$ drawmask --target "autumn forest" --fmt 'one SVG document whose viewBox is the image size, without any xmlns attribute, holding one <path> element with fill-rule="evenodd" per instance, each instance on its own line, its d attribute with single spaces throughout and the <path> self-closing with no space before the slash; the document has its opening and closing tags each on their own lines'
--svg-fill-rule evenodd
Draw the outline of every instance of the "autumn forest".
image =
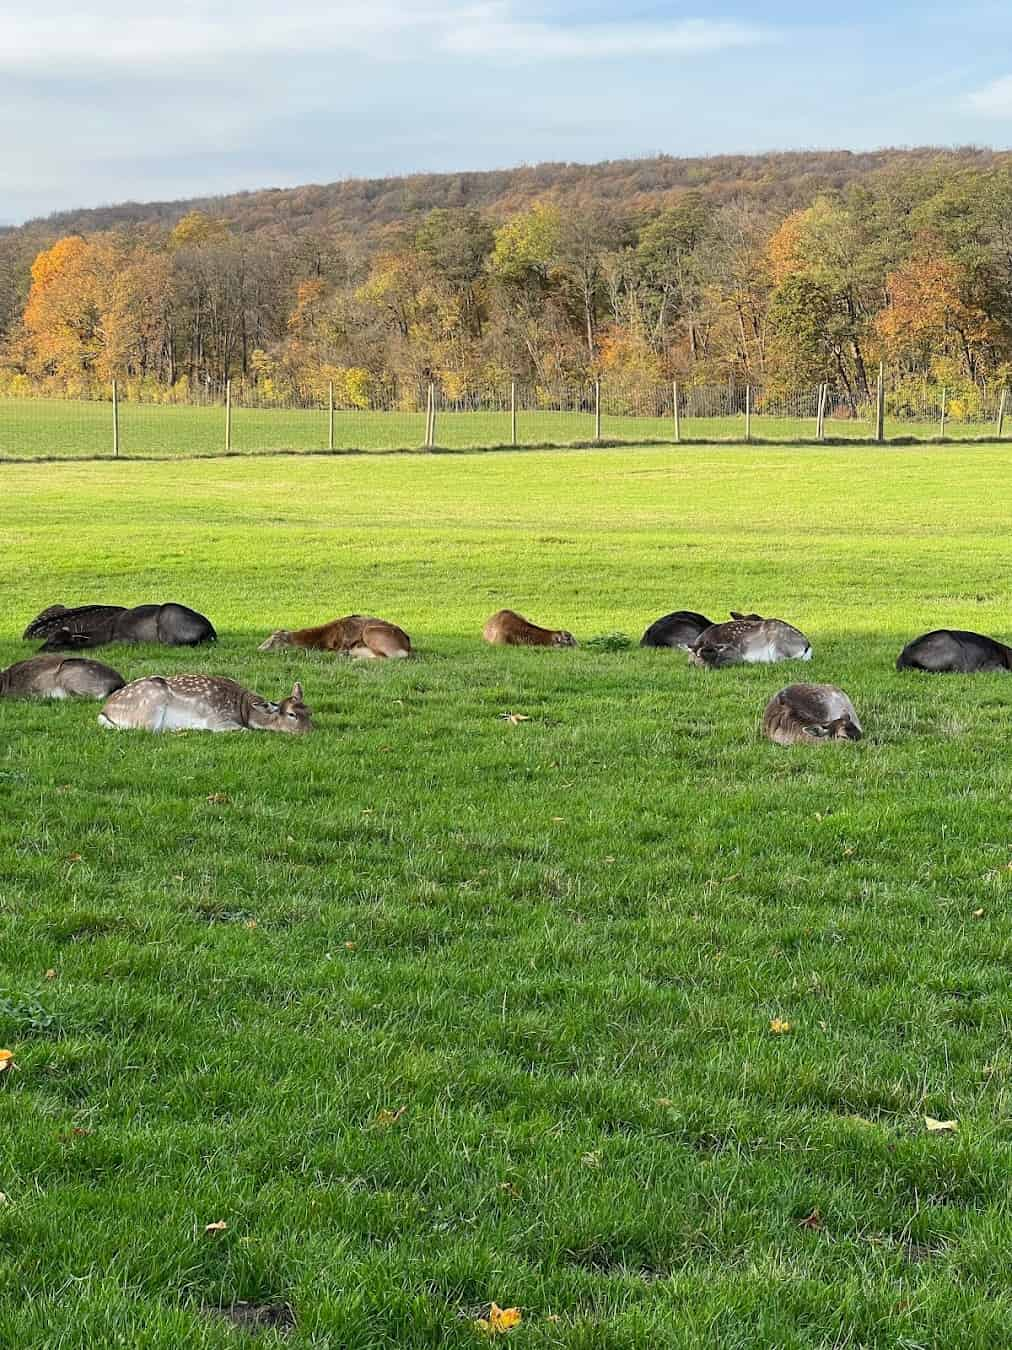
<svg viewBox="0 0 1012 1350">
<path fill-rule="evenodd" d="M 493 174 L 447 175 L 248 194 L 202 202 L 123 207 L 52 218 L 0 233 L 0 395 L 96 396 L 115 378 L 127 397 L 183 402 L 237 380 L 266 402 L 315 400 L 329 383 L 345 406 L 368 406 L 383 391 L 409 401 L 427 380 L 436 380 L 451 399 L 521 381 L 546 390 L 599 378 L 628 394 L 675 379 L 688 384 L 746 383 L 785 394 L 826 381 L 842 399 L 864 401 L 882 360 L 894 391 L 918 392 L 942 383 L 969 408 L 1012 376 L 1012 156 L 982 151 L 926 151 L 625 161 L 585 168 L 560 164 Z"/>
</svg>

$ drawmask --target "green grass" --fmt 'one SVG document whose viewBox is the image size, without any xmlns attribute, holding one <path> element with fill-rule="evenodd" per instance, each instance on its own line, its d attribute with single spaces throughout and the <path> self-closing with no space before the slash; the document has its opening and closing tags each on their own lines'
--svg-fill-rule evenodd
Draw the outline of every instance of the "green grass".
<svg viewBox="0 0 1012 1350">
<path fill-rule="evenodd" d="M 107 456 L 113 453 L 112 403 L 37 399 L 0 399 L 0 460 Z M 225 409 L 221 406 L 172 406 L 122 402 L 119 407 L 119 447 L 122 457 L 157 457 L 219 454 L 225 450 Z M 243 408 L 232 408 L 231 448 L 234 453 L 260 453 L 275 450 L 314 451 L 329 447 L 327 410 Z M 425 413 L 336 411 L 333 446 L 338 450 L 419 449 L 425 438 Z M 436 439 L 440 447 L 454 449 L 510 444 L 512 433 L 509 412 L 438 413 Z M 589 412 L 519 412 L 516 437 L 520 445 L 566 444 L 594 440 L 596 419 Z M 672 440 L 674 433 L 672 419 L 617 415 L 605 410 L 602 416 L 603 440 Z M 686 440 L 739 442 L 744 436 L 744 416 L 682 417 L 681 436 Z M 751 431 L 756 440 L 794 442 L 810 439 L 815 420 L 755 415 Z M 871 439 L 874 429 L 868 421 L 829 419 L 826 434 L 832 440 Z M 937 440 L 938 424 L 887 419 L 886 436 Z M 987 439 L 994 430 L 989 424 L 947 422 L 947 439 Z"/>
<path fill-rule="evenodd" d="M 275 697 L 300 677 L 318 724 L 311 737 L 112 734 L 98 729 L 95 705 L 0 704 L 0 1042 L 17 1056 L 0 1089 L 0 1346 L 219 1347 L 276 1343 L 278 1332 L 239 1332 L 209 1310 L 242 1302 L 292 1306 L 291 1346 L 475 1347 L 489 1302 L 523 1308 L 517 1348 L 1005 1346 L 1012 1338 L 1010 1170 L 1010 681 L 897 675 L 892 661 L 906 638 L 940 624 L 1009 636 L 1012 470 L 1007 449 L 613 450 L 478 457 L 3 466 L 1 663 L 21 658 L 24 623 L 51 602 L 181 600 L 209 612 L 222 637 L 212 651 L 109 647 L 101 655 L 128 675 L 195 670 L 226 672 Z M 483 619 L 504 603 L 584 637 L 641 630 L 669 608 L 761 610 L 797 622 L 815 644 L 812 665 L 700 672 L 666 651 L 494 651 L 477 640 Z M 776 749 L 756 734 L 764 701 L 797 676 L 837 681 L 851 694 L 868 733 L 861 744 Z M 265 633 L 358 609 L 402 622 L 419 648 L 414 662 L 358 666 L 317 655 L 258 654 Z M 923 1116 L 959 1120 L 957 1134 L 927 1134 Z"/>
</svg>

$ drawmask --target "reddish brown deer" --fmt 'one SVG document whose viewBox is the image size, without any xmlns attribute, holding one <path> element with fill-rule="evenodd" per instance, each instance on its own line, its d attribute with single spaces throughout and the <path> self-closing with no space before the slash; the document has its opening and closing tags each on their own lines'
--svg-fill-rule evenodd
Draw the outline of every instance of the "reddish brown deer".
<svg viewBox="0 0 1012 1350">
<path fill-rule="evenodd" d="M 572 634 L 565 630 L 555 630 L 539 627 L 512 610 L 504 609 L 491 616 L 484 625 L 482 635 L 485 641 L 494 645 L 540 646 L 552 647 L 574 647 L 578 644 Z"/>
<path fill-rule="evenodd" d="M 350 615 L 316 627 L 293 631 L 279 630 L 272 633 L 259 647 L 259 651 L 269 651 L 287 647 L 305 648 L 345 654 L 358 659 L 396 659 L 410 657 L 412 650 L 410 638 L 401 628 L 391 622 L 368 616 Z"/>
</svg>

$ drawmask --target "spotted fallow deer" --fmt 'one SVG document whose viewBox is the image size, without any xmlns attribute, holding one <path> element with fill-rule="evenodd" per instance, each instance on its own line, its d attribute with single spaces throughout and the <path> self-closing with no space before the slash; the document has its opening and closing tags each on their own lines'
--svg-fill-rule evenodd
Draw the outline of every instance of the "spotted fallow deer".
<svg viewBox="0 0 1012 1350">
<path fill-rule="evenodd" d="M 369 616 L 349 615 L 320 626 L 298 630 L 276 630 L 258 647 L 259 651 L 270 651 L 285 647 L 305 648 L 345 654 L 358 659 L 393 659 L 410 657 L 412 650 L 410 638 L 401 628 L 390 622 Z"/>
<path fill-rule="evenodd" d="M 732 621 L 714 625 L 703 631 L 689 648 L 689 659 L 692 664 L 714 668 L 743 663 L 772 663 L 787 660 L 811 660 L 812 648 L 806 636 L 791 625 L 779 619 L 767 619 L 754 614 L 744 616 L 732 614 Z"/>
<path fill-rule="evenodd" d="M 30 697 L 56 699 L 75 697 L 104 699 L 125 684 L 122 676 L 112 668 L 90 659 L 49 654 L 39 655 L 17 663 L 0 672 L 0 697 Z"/>
<path fill-rule="evenodd" d="M 850 698 L 839 687 L 823 684 L 797 683 L 780 690 L 767 704 L 763 718 L 763 731 L 767 738 L 780 745 L 822 741 L 833 739 L 855 740 L 862 739 L 863 731 Z"/>
<path fill-rule="evenodd" d="M 108 699 L 99 716 L 100 725 L 119 729 L 141 729 L 151 731 L 202 730 L 216 732 L 257 730 L 304 734 L 312 729 L 310 709 L 304 704 L 301 683 L 294 684 L 290 696 L 279 703 L 272 703 L 227 677 L 188 674 L 167 677 L 153 676 L 142 678 L 124 686 Z"/>
<path fill-rule="evenodd" d="M 504 609 L 491 616 L 484 625 L 482 635 L 485 641 L 494 645 L 540 646 L 552 647 L 574 647 L 578 644 L 572 634 L 566 630 L 555 630 L 539 627 L 512 610 Z"/>
</svg>

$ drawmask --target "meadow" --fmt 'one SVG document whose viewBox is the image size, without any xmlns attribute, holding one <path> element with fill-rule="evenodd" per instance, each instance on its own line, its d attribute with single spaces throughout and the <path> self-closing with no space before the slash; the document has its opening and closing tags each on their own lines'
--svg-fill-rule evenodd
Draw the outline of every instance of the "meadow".
<svg viewBox="0 0 1012 1350">
<path fill-rule="evenodd" d="M 97 727 L 95 704 L 0 704 L 0 1042 L 15 1064 L 0 1074 L 0 1346 L 91 1346 L 574 1347 L 985 1347 L 1012 1341 L 1010 1165 L 1012 1161 L 1010 683 L 998 675 L 931 678 L 892 668 L 907 638 L 942 624 L 1009 637 L 1012 463 L 1006 446 L 959 448 L 631 448 L 453 457 L 268 458 L 154 463 L 5 464 L 0 469 L 0 666 L 27 655 L 22 627 L 51 602 L 180 600 L 210 614 L 221 637 L 211 650 L 108 647 L 98 655 L 128 676 L 198 670 L 229 674 L 276 698 L 300 678 L 317 723 L 310 737 L 112 734 Z M 667 650 L 492 650 L 478 640 L 483 619 L 502 604 L 586 638 L 641 631 L 668 609 L 755 610 L 793 621 L 813 640 L 812 665 L 701 671 Z M 855 700 L 865 741 L 779 749 L 757 734 L 765 700 L 795 677 L 839 682 Z M 358 610 L 401 622 L 418 647 L 412 662 L 349 664 L 318 654 L 256 652 L 266 633 Z M 479 1325 L 493 1303 L 521 1311 L 516 1329 L 492 1336 Z"/>
<path fill-rule="evenodd" d="M 0 460 L 107 456 L 113 453 L 112 404 L 99 401 L 0 398 Z M 225 410 L 221 404 L 163 405 L 125 402 L 119 404 L 119 454 L 123 457 L 204 456 L 222 454 L 226 447 Z M 327 409 L 246 407 L 237 404 L 232 408 L 229 447 L 234 454 L 254 454 L 280 450 L 325 451 L 330 440 Z M 368 451 L 419 449 L 425 441 L 425 412 L 336 410 L 334 420 L 334 449 Z M 510 445 L 513 431 L 509 411 L 439 411 L 436 426 L 437 447 L 455 449 Z M 596 436 L 593 412 L 520 410 L 517 420 L 517 445 L 562 445 L 592 442 Z M 672 442 L 675 431 L 671 417 L 629 416 L 611 409 L 605 399 L 602 414 L 602 440 Z M 686 442 L 739 442 L 745 437 L 745 419 L 743 415 L 682 417 L 679 435 Z M 751 437 L 758 442 L 805 442 L 814 436 L 814 418 L 754 414 Z M 885 437 L 930 441 L 939 439 L 939 422 L 891 418 L 886 417 Z M 874 428 L 870 420 L 829 418 L 825 432 L 829 441 L 873 440 Z M 994 423 L 947 421 L 946 440 L 988 439 L 994 433 Z"/>
</svg>

